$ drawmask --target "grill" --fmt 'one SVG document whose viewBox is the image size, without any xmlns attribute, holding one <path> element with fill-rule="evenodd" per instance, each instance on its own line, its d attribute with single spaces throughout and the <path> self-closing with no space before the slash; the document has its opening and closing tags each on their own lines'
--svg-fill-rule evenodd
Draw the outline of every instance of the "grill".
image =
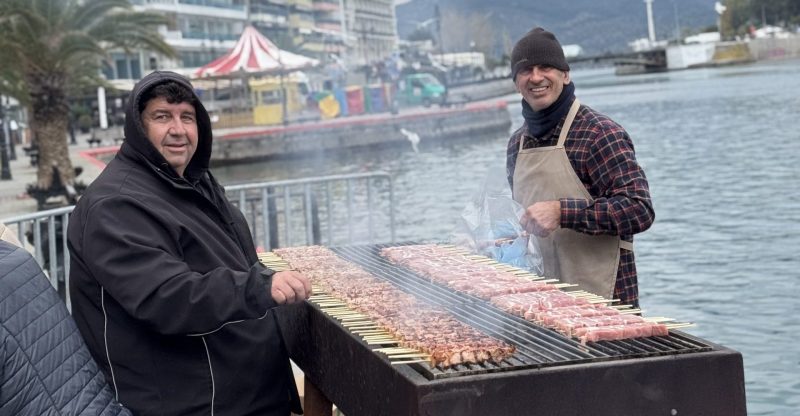
<svg viewBox="0 0 800 416">
<path fill-rule="evenodd" d="M 394 365 L 313 304 L 296 305 L 279 312 L 292 357 L 304 371 L 308 380 L 347 415 L 494 415 L 512 414 L 667 415 L 746 415 L 741 354 L 678 331 L 671 331 L 669 336 L 581 344 L 550 329 L 544 328 L 499 310 L 484 300 L 433 284 L 426 279 L 386 261 L 378 253 L 382 245 L 332 248 L 337 254 L 420 299 L 447 309 L 458 319 L 516 347 L 514 355 L 501 363 L 463 364 L 444 369 L 431 367 L 425 363 Z"/>
</svg>

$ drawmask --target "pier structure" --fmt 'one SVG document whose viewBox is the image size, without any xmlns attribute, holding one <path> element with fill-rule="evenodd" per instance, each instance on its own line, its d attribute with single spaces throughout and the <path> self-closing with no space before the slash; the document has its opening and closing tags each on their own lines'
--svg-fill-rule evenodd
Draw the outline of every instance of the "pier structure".
<svg viewBox="0 0 800 416">
<path fill-rule="evenodd" d="M 394 115 L 386 113 L 267 128 L 241 128 L 215 132 L 211 164 L 226 164 L 279 157 L 303 157 L 321 152 L 350 151 L 360 147 L 402 145 L 410 146 L 408 133 L 415 133 L 422 142 L 486 137 L 491 134 L 509 135 L 511 120 L 505 100 L 471 103 L 460 106 L 431 109 L 419 109 Z"/>
</svg>

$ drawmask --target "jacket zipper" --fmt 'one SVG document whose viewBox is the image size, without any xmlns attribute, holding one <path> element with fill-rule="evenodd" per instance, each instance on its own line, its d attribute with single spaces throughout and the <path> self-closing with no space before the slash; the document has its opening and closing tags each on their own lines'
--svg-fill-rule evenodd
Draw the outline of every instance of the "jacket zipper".
<svg viewBox="0 0 800 416">
<path fill-rule="evenodd" d="M 210 352 L 206 341 L 205 336 L 201 337 L 205 349 L 208 365 L 209 371 L 211 378 L 212 389 L 211 396 L 211 416 L 215 415 L 214 414 L 215 392 L 215 382 L 212 363 L 211 361 Z"/>
</svg>

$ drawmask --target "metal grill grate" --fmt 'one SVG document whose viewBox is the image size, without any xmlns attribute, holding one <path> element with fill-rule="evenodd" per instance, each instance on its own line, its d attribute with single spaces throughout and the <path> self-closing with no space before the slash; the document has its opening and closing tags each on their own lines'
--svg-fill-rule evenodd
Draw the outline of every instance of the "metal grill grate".
<svg viewBox="0 0 800 416">
<path fill-rule="evenodd" d="M 536 325 L 521 318 L 505 313 L 484 300 L 439 286 L 412 272 L 396 266 L 379 255 L 380 249 L 390 245 L 369 245 L 332 248 L 338 255 L 361 266 L 376 276 L 391 282 L 403 290 L 426 302 L 446 308 L 458 319 L 516 347 L 516 353 L 502 363 L 470 364 L 457 365 L 446 369 L 435 368 L 422 364 L 410 364 L 419 372 L 429 379 L 436 379 L 484 373 L 609 360 L 634 358 L 683 353 L 710 351 L 712 347 L 691 336 L 671 330 L 670 336 L 642 338 L 620 341 L 604 341 L 584 345 L 553 330 Z"/>
</svg>

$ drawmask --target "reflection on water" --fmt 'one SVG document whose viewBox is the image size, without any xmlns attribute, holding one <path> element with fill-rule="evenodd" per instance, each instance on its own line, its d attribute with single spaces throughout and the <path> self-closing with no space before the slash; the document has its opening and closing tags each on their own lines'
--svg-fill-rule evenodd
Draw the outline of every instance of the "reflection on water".
<svg viewBox="0 0 800 416">
<path fill-rule="evenodd" d="M 667 316 L 698 323 L 687 332 L 742 352 L 744 357 L 748 410 L 751 415 L 800 415 L 800 344 L 796 340 L 800 331 L 800 263 L 796 252 L 800 246 L 800 137 L 795 120 L 800 112 L 800 61 L 787 61 L 726 68 L 692 70 L 640 76 L 615 77 L 610 70 L 577 71 L 572 74 L 581 101 L 615 119 L 626 128 L 634 139 L 638 158 L 649 179 L 657 217 L 654 226 L 635 240 L 643 307 L 649 316 Z M 476 138 L 435 143 L 422 139 L 419 153 L 412 152 L 411 145 L 344 154 L 318 155 L 314 158 L 260 163 L 214 169 L 225 183 L 383 170 L 394 174 L 398 240 L 443 241 L 455 227 L 462 209 L 489 173 L 503 175 L 506 134 L 490 138 Z M 515 127 L 522 123 L 515 97 L 508 97 Z"/>
</svg>

